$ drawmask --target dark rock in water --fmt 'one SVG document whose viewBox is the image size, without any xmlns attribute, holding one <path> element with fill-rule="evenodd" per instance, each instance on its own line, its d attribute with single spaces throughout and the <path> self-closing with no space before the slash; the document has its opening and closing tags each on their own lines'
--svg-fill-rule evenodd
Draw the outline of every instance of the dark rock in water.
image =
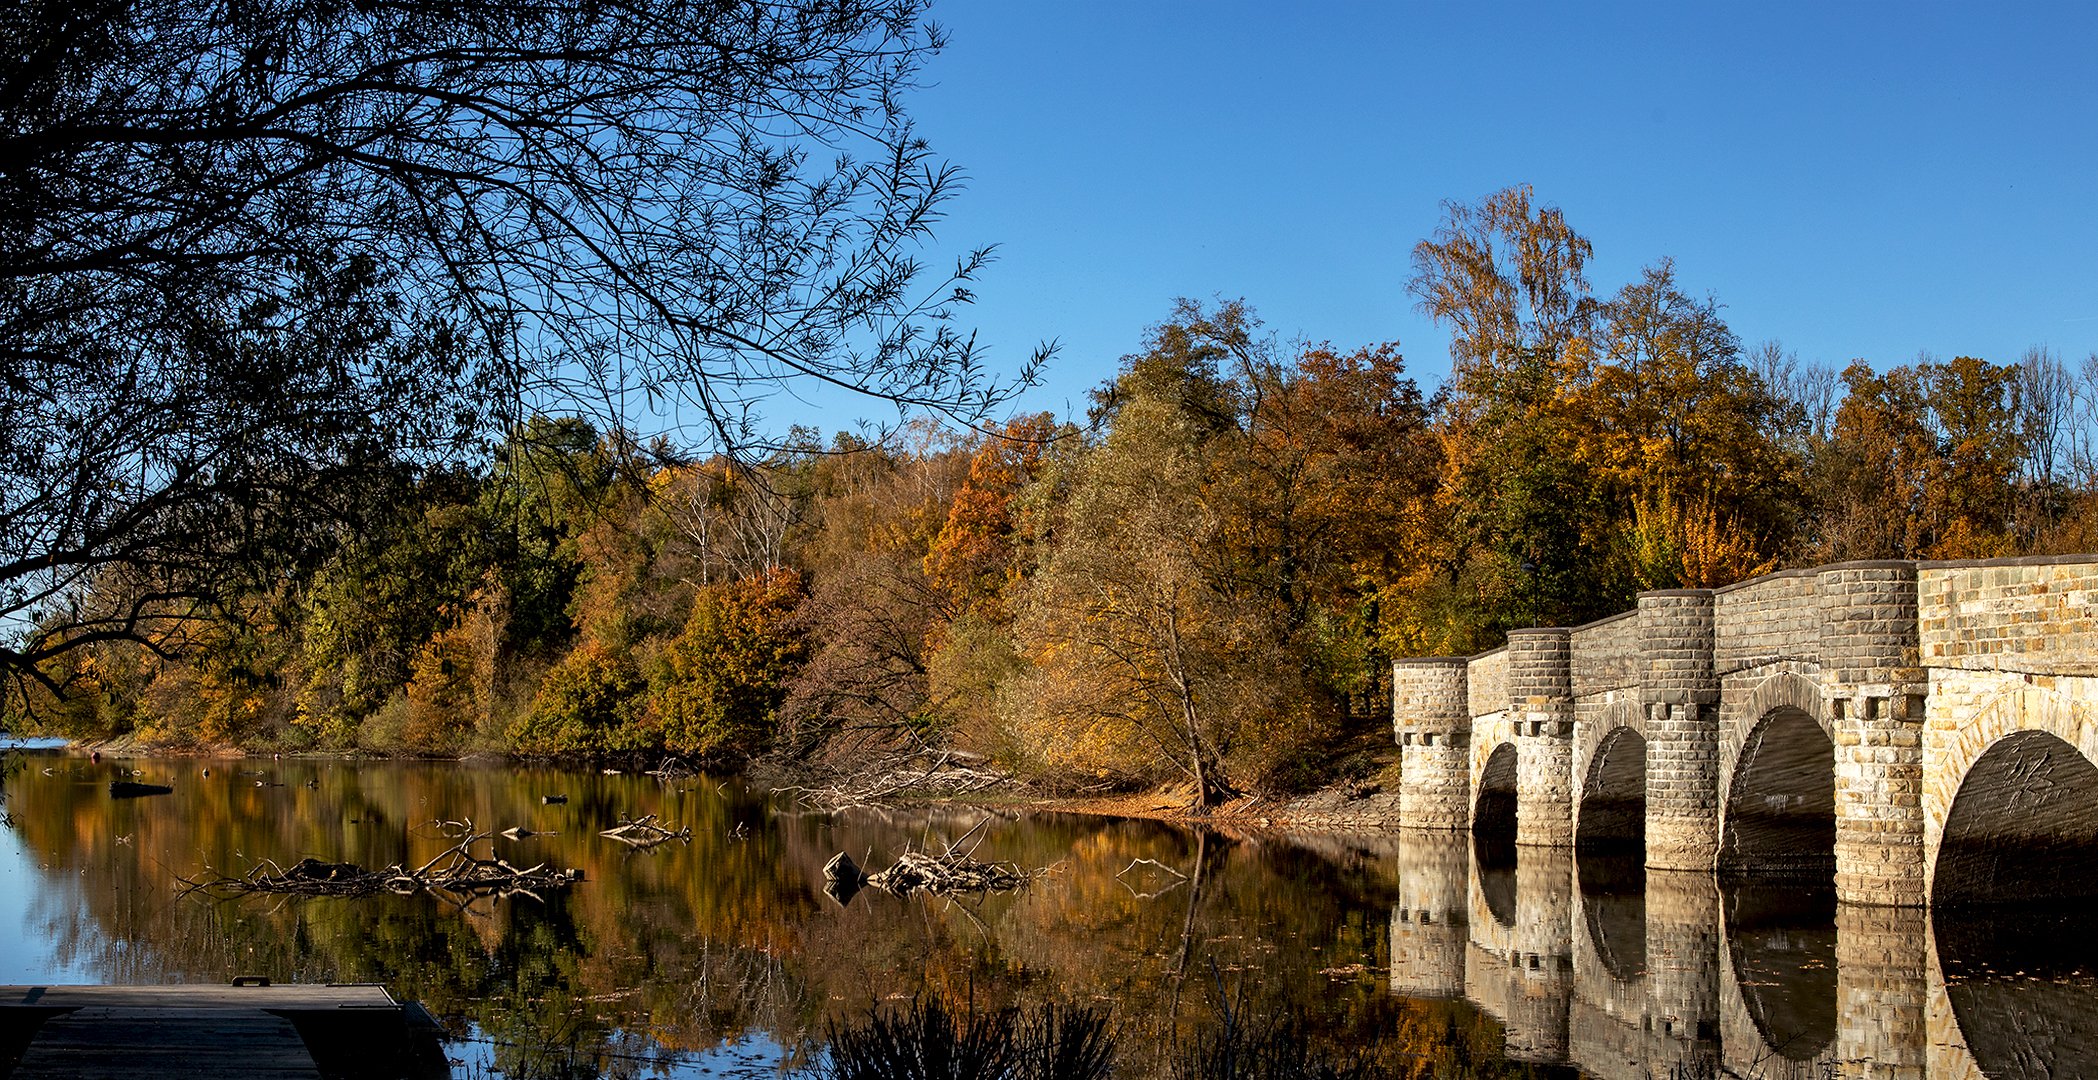
<svg viewBox="0 0 2098 1080">
<path fill-rule="evenodd" d="M 170 786 L 142 783 L 130 781 L 112 781 L 109 785 L 109 792 L 112 797 L 123 798 L 171 794 L 174 789 Z"/>
<path fill-rule="evenodd" d="M 542 797 L 542 804 L 547 805 L 566 804 L 568 801 L 568 796 L 564 794 L 558 795 L 546 795 Z"/>
<path fill-rule="evenodd" d="M 835 882 L 842 881 L 851 881 L 855 886 L 865 883 L 866 876 L 848 854 L 841 851 L 825 864 L 824 869 L 826 880 Z"/>
</svg>

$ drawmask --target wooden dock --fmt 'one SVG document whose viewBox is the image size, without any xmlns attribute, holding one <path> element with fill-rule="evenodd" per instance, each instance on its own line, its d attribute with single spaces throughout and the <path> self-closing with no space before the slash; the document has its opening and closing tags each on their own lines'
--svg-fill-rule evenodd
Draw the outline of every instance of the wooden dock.
<svg viewBox="0 0 2098 1080">
<path fill-rule="evenodd" d="M 0 1076 L 25 1080 L 103 1077 L 211 1078 L 248 1077 L 290 1080 L 375 1080 L 380 1077 L 422 1078 L 448 1075 L 434 1024 L 419 1006 L 399 1003 L 382 987 L 367 984 L 269 985 L 261 980 L 239 980 L 233 985 L 122 986 L 0 986 Z"/>
</svg>

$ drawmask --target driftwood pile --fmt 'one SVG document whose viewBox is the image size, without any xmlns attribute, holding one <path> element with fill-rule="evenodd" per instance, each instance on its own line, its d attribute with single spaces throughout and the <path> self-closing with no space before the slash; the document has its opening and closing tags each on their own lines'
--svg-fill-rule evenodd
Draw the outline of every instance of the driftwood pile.
<svg viewBox="0 0 2098 1080">
<path fill-rule="evenodd" d="M 1015 890 L 1029 883 L 1036 875 L 1015 864 L 984 862 L 953 852 L 937 856 L 921 852 L 904 852 L 891 867 L 867 877 L 867 884 L 898 895 L 906 895 L 919 890 L 934 894 Z"/>
<path fill-rule="evenodd" d="M 980 759 L 950 751 L 933 754 L 922 750 L 871 756 L 852 770 L 835 776 L 823 786 L 775 785 L 774 794 L 791 796 L 823 812 L 875 804 L 901 797 L 954 798 L 982 791 L 1011 781 L 1008 774 L 980 767 Z"/>
<path fill-rule="evenodd" d="M 413 870 L 398 864 L 371 871 L 352 863 L 331 863 L 309 857 L 287 868 L 266 859 L 252 867 L 246 875 L 184 878 L 184 895 L 199 891 L 229 895 L 254 893 L 353 898 L 388 893 L 407 895 L 419 892 L 448 893 L 468 899 L 523 896 L 544 902 L 540 892 L 566 887 L 584 879 L 581 870 L 548 867 L 543 863 L 521 868 L 491 853 L 485 858 L 472 854 L 472 845 L 490 840 L 496 833 L 470 832 L 460 842 Z"/>
<path fill-rule="evenodd" d="M 845 852 L 839 852 L 825 865 L 826 892 L 843 904 L 863 886 L 871 886 L 901 896 L 920 891 L 935 895 L 1018 890 L 1043 874 L 1044 870 L 1029 871 L 1014 863 L 980 861 L 973 857 L 974 845 L 964 852 L 960 846 L 985 827 L 986 819 L 936 855 L 921 851 L 906 851 L 888 868 L 868 876 Z"/>
</svg>

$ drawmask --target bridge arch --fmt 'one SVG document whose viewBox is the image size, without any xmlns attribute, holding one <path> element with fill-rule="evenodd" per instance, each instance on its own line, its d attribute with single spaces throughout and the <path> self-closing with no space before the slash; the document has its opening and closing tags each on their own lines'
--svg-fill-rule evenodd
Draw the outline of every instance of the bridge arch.
<svg viewBox="0 0 2098 1080">
<path fill-rule="evenodd" d="M 1988 899 L 1968 892 L 1979 869 L 1970 860 L 1988 848 L 2007 853 L 2045 836 L 2039 829 L 2059 830 L 2061 840 L 2076 841 L 2081 834 L 2068 817 L 2098 818 L 2098 793 L 2086 790 L 2090 777 L 2082 772 L 2098 759 L 2098 725 L 2084 708 L 2060 692 L 2028 684 L 1986 700 L 1968 719 L 1948 713 L 1931 717 L 1925 736 L 1923 793 L 1925 872 L 1932 902 Z M 1960 866 L 1944 866 L 1948 841 L 1959 847 Z M 1941 887 L 1950 887 L 1951 895 L 1941 896 Z"/>
<path fill-rule="evenodd" d="M 1744 735 L 1722 794 L 1718 870 L 1728 874 L 1776 875 L 1814 880 L 1831 879 L 1835 870 L 1836 810 L 1835 743 L 1824 722 L 1795 703 L 1773 701 Z"/>
<path fill-rule="evenodd" d="M 1645 830 L 1647 741 L 1640 729 L 1629 724 L 1618 724 L 1600 735 L 1594 750 L 1586 757 L 1578 795 L 1575 846 L 1579 852 L 1637 854 L 1643 851 Z"/>
<path fill-rule="evenodd" d="M 1508 859 L 1512 862 L 1516 831 L 1518 761 L 1517 748 L 1511 740 L 1494 746 L 1486 758 L 1474 787 L 1473 811 L 1471 817 L 1471 832 L 1483 854 L 1491 852 L 1497 855 L 1502 847 L 1506 846 Z"/>
<path fill-rule="evenodd" d="M 1723 708 L 1720 742 L 1720 790 L 1723 795 L 1733 784 L 1734 774 L 1750 735 L 1778 708 L 1795 709 L 1814 719 L 1833 742 L 1835 731 L 1824 702 L 1820 685 L 1806 673 L 1814 670 L 1808 664 L 1805 671 L 1779 670 L 1758 681 L 1737 699 L 1729 700 Z"/>
</svg>

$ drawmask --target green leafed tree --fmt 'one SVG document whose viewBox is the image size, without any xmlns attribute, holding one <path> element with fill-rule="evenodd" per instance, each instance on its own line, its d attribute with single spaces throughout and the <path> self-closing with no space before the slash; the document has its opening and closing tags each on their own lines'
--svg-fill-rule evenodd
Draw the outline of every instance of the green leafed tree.
<svg viewBox="0 0 2098 1080">
<path fill-rule="evenodd" d="M 661 669 L 652 676 L 647 705 L 654 740 L 671 753 L 740 761 L 768 748 L 777 726 L 776 712 L 786 697 L 790 680 L 807 658 L 807 644 L 791 618 L 806 591 L 800 574 L 783 568 L 757 576 L 701 588 L 684 631 L 668 647 Z"/>
</svg>

